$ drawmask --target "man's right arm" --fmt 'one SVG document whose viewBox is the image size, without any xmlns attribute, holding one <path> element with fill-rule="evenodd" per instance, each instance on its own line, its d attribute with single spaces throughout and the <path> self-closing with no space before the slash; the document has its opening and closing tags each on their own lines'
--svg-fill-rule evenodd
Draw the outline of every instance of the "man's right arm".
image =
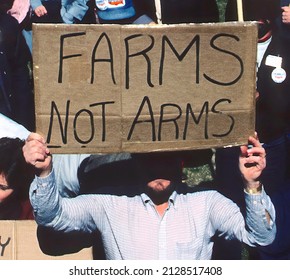
<svg viewBox="0 0 290 280">
<path fill-rule="evenodd" d="M 61 196 L 56 185 L 54 170 L 46 177 L 36 177 L 30 187 L 30 199 L 36 222 L 40 225 L 53 228 L 58 231 L 70 232 L 75 231 L 90 233 L 96 230 L 98 226 L 92 217 L 91 212 L 94 211 L 96 218 L 96 213 L 99 213 L 100 220 L 104 216 L 102 212 L 102 205 L 95 195 L 93 199 L 91 195 L 81 195 L 74 198 L 65 198 Z"/>
<path fill-rule="evenodd" d="M 56 189 L 55 182 L 54 173 L 52 170 L 52 158 L 48 149 L 44 138 L 40 135 L 36 133 L 31 133 L 27 138 L 24 146 L 23 147 L 23 154 L 27 164 L 31 165 L 33 168 L 36 176 L 30 187 L 30 200 L 33 207 L 35 218 L 38 223 L 42 225 L 50 222 L 56 214 L 59 205 L 58 200 L 58 193 Z"/>
<path fill-rule="evenodd" d="M 99 204 L 90 203 L 92 198 L 88 196 L 78 196 L 75 198 L 63 198 L 60 193 L 57 184 L 51 156 L 44 140 L 39 134 L 31 133 L 27 140 L 23 148 L 23 153 L 27 163 L 33 166 L 36 176 L 30 187 L 30 199 L 34 213 L 36 222 L 41 225 L 55 228 L 56 230 L 73 231 L 77 230 L 80 231 L 91 232 L 96 229 L 96 224 L 92 219 L 90 213 L 92 204 L 95 210 L 99 205 Z"/>
</svg>

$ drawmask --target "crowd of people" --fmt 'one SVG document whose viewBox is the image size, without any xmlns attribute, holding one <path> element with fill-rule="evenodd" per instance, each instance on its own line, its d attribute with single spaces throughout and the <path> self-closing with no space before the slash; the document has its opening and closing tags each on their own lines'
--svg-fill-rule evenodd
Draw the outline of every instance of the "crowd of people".
<svg viewBox="0 0 290 280">
<path fill-rule="evenodd" d="M 47 246 L 52 235 L 67 236 L 72 233 L 86 234 L 94 238 L 82 238 L 95 246 L 95 259 L 242 259 L 242 250 L 246 248 L 250 259 L 290 259 L 290 58 L 288 51 L 290 44 L 290 0 L 243 0 L 243 16 L 245 21 L 257 21 L 258 29 L 257 56 L 256 135 L 249 137 L 249 146 L 214 149 L 215 167 L 211 188 L 186 185 L 182 179 L 182 167 L 185 162 L 204 162 L 203 155 L 211 155 L 212 150 L 201 151 L 137 154 L 107 154 L 51 155 L 44 138 L 35 132 L 32 44 L 32 23 L 88 24 L 152 24 L 203 23 L 220 21 L 219 9 L 215 0 L 146 0 L 142 1 L 76 0 L 5 0 L 0 3 L 0 209 L 0 219 L 35 219 L 39 226 L 39 244 L 44 253 L 59 254 L 62 250 Z M 238 21 L 237 1 L 228 0 L 225 12 L 225 21 Z M 71 253 L 72 248 L 63 248 Z"/>
</svg>

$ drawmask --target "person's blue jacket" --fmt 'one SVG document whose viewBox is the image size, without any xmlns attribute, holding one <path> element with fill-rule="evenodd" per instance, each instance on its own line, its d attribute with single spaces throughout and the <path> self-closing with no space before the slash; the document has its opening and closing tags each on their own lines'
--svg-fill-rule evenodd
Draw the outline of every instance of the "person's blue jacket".
<svg viewBox="0 0 290 280">
<path fill-rule="evenodd" d="M 88 9 L 88 8 L 87 4 L 88 0 L 30 0 L 30 4 L 33 10 L 39 6 L 43 5 L 43 2 L 50 1 L 54 1 L 61 2 L 61 8 L 60 12 L 63 22 L 69 24 L 73 24 L 77 20 L 81 21 L 86 13 Z"/>
</svg>

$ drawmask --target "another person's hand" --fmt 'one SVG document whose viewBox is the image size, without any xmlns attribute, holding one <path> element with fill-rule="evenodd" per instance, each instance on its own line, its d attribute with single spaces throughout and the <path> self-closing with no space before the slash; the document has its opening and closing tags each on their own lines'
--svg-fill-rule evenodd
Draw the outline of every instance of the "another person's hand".
<svg viewBox="0 0 290 280">
<path fill-rule="evenodd" d="M 46 8 L 42 5 L 40 7 L 39 5 L 36 9 L 35 7 L 34 14 L 35 12 L 36 16 L 41 17 L 46 15 L 47 13 L 47 12 Z"/>
<path fill-rule="evenodd" d="M 284 6 L 280 9 L 282 9 L 282 22 L 286 24 L 290 24 L 290 7 L 288 6 Z"/>
<path fill-rule="evenodd" d="M 260 183 L 259 178 L 263 170 L 266 166 L 266 154 L 265 150 L 262 146 L 258 138 L 250 136 L 248 142 L 253 146 L 241 146 L 241 150 L 239 162 L 240 170 L 242 175 L 245 182 L 246 188 L 254 190 L 259 188 L 261 184 Z"/>
<path fill-rule="evenodd" d="M 23 154 L 25 159 L 27 163 L 33 166 L 34 166 L 35 170 L 37 176 L 41 177 L 45 177 L 46 176 L 51 172 L 52 168 L 52 162 L 50 153 L 48 148 L 47 147 L 45 140 L 42 136 L 36 133 L 31 133 L 26 140 L 25 144 L 23 147 Z"/>
</svg>

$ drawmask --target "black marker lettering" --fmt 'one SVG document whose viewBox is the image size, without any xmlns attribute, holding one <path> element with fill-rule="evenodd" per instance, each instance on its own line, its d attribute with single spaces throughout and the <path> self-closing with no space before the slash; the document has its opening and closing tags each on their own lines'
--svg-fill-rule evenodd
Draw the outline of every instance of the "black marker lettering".
<svg viewBox="0 0 290 280">
<path fill-rule="evenodd" d="M 110 39 L 106 33 L 102 33 L 97 42 L 94 48 L 92 53 L 91 64 L 91 84 L 93 84 L 94 80 L 95 66 L 95 62 L 106 62 L 110 63 L 111 75 L 113 83 L 116 84 L 114 73 L 114 69 L 113 50 L 112 45 Z M 97 50 L 103 38 L 106 40 L 107 47 L 109 54 L 109 58 L 101 58 L 97 59 L 95 58 L 96 56 Z"/>
<path fill-rule="evenodd" d="M 175 139 L 178 139 L 179 137 L 179 129 L 177 121 L 181 116 L 182 115 L 182 111 L 180 107 L 176 104 L 168 104 L 170 103 L 161 105 L 160 112 L 160 117 L 158 135 L 158 141 L 161 141 L 162 128 L 162 124 L 164 123 L 173 122 L 173 123 L 175 127 Z M 177 116 L 168 118 L 169 119 L 164 119 L 164 112 L 166 107 L 170 107 L 171 108 L 173 107 L 177 108 L 178 112 L 177 111 Z"/>
<path fill-rule="evenodd" d="M 214 36 L 213 37 L 210 42 L 210 46 L 214 49 L 224 53 L 228 54 L 232 56 L 237 60 L 239 64 L 240 72 L 236 78 L 235 79 L 231 81 L 225 82 L 218 81 L 212 78 L 205 74 L 204 75 L 205 78 L 209 81 L 214 84 L 225 86 L 229 86 L 234 84 L 238 82 L 242 76 L 244 71 L 244 67 L 242 59 L 236 54 L 230 51 L 222 49 L 216 46 L 215 43 L 216 40 L 222 37 L 227 37 L 232 38 L 237 41 L 239 41 L 239 39 L 237 36 L 229 34 L 218 34 Z"/>
<path fill-rule="evenodd" d="M 77 141 L 82 144 L 87 144 L 91 142 L 94 137 L 94 118 L 92 112 L 86 109 L 81 109 L 83 110 L 78 111 L 75 116 L 73 126 L 74 132 L 74 136 Z M 78 136 L 77 129 L 77 123 L 78 117 L 83 113 L 87 113 L 87 114 L 89 117 L 89 126 L 86 126 L 86 128 L 91 128 L 90 131 L 91 129 L 90 138 L 89 136 L 88 140 L 83 140 Z"/>
<path fill-rule="evenodd" d="M 86 33 L 84 32 L 78 32 L 80 33 L 76 33 L 61 35 L 60 38 L 60 47 L 59 64 L 59 68 L 58 83 L 62 83 L 63 65 L 63 60 L 66 59 L 72 58 L 74 57 L 78 57 L 82 55 L 80 54 L 73 54 L 65 56 L 63 55 L 64 47 L 64 42 L 65 38 L 68 38 L 73 37 L 86 35 Z"/>
<path fill-rule="evenodd" d="M 133 122 L 128 135 L 127 140 L 130 140 L 131 138 L 136 124 L 141 123 L 151 123 L 152 139 L 152 141 L 156 141 L 155 123 L 154 116 L 152 108 L 149 97 L 145 96 L 140 106 L 136 116 Z M 144 106 L 147 104 L 150 118 L 147 120 L 138 120 L 138 119 L 140 116 Z"/>
<path fill-rule="evenodd" d="M 129 89 L 129 72 L 130 74 L 129 60 L 130 58 L 142 55 L 145 59 L 147 63 L 147 82 L 150 87 L 154 87 L 154 86 L 151 80 L 151 63 L 150 59 L 147 54 L 153 47 L 154 45 L 154 37 L 150 35 L 147 36 L 151 39 L 151 41 L 150 45 L 146 48 L 136 53 L 130 54 L 129 45 L 130 47 L 129 41 L 146 35 L 138 34 L 135 35 L 130 36 L 126 38 L 125 39 L 126 58 L 125 73 L 126 77 L 125 78 L 125 85 L 126 89 Z"/>
<path fill-rule="evenodd" d="M 112 101 L 107 101 L 109 102 L 103 102 L 91 104 L 90 107 L 95 107 L 101 105 L 102 107 L 102 141 L 104 142 L 106 139 L 106 121 L 105 106 L 108 104 L 113 104 L 116 102 Z"/>
<path fill-rule="evenodd" d="M 196 73 L 196 82 L 198 85 L 199 81 L 199 63 L 200 43 L 200 36 L 196 35 L 189 44 L 183 51 L 180 55 L 167 36 L 163 36 L 162 41 L 162 45 L 160 62 L 159 73 L 159 85 L 163 85 L 163 71 L 165 58 L 166 48 L 166 44 L 168 45 L 180 62 L 181 61 L 182 61 L 194 44 L 196 43 L 195 53 L 196 61 L 195 69 Z"/>
<path fill-rule="evenodd" d="M 203 106 L 198 118 L 196 118 L 194 113 L 190 104 L 188 103 L 186 107 L 186 117 L 184 131 L 183 136 L 183 140 L 186 140 L 188 127 L 189 120 L 189 116 L 191 116 L 195 124 L 198 125 L 201 120 L 202 117 L 205 113 L 205 122 L 204 135 L 205 139 L 208 139 L 208 119 L 209 105 L 208 101 L 206 101 Z"/>
<path fill-rule="evenodd" d="M 69 117 L 70 100 L 68 100 L 66 104 L 66 112 L 65 116 L 64 125 L 63 125 L 59 111 L 55 102 L 53 100 L 51 104 L 51 109 L 50 118 L 49 127 L 47 135 L 47 143 L 50 143 L 51 139 L 53 124 L 54 117 L 54 113 L 55 111 L 58 121 L 60 130 L 62 141 L 65 145 L 67 142 L 67 137 L 68 119 L 69 121 L 68 115 Z"/>
<path fill-rule="evenodd" d="M 235 121 L 233 117 L 231 115 L 225 114 L 225 116 L 226 116 L 230 119 L 230 123 L 228 131 L 224 133 L 220 134 L 212 134 L 212 136 L 217 137 L 224 137 L 230 134 L 233 129 L 234 125 L 235 125 Z M 224 114 L 216 109 L 217 105 L 223 102 L 231 103 L 231 100 L 227 99 L 221 99 L 217 101 L 216 101 L 212 107 L 212 111 L 213 113 Z"/>
</svg>

